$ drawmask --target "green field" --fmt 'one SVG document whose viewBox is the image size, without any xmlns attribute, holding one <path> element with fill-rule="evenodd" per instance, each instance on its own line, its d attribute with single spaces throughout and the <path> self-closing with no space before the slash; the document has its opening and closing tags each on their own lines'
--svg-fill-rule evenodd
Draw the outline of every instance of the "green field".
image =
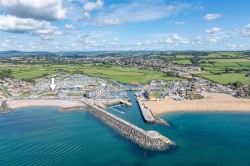
<svg viewBox="0 0 250 166">
<path fill-rule="evenodd" d="M 234 63 L 243 62 L 250 63 L 250 60 L 245 58 L 239 58 L 235 59 L 218 59 L 208 60 L 211 61 L 218 63 Z"/>
<path fill-rule="evenodd" d="M 161 96 L 163 94 L 161 92 L 157 92 L 152 95 L 157 98 Z"/>
<path fill-rule="evenodd" d="M 189 60 L 173 60 L 175 61 L 171 61 L 176 64 L 187 65 L 191 65 L 193 63 Z"/>
<path fill-rule="evenodd" d="M 238 58 L 236 59 L 210 59 L 205 63 L 204 63 L 200 65 L 204 67 L 204 70 L 209 71 L 211 73 L 223 74 L 228 70 L 226 69 L 235 70 L 249 70 L 250 68 L 250 60 L 246 58 Z"/>
<path fill-rule="evenodd" d="M 175 57 L 172 55 L 162 55 L 159 57 L 169 59 L 173 59 Z"/>
<path fill-rule="evenodd" d="M 213 74 L 209 72 L 205 71 L 204 72 L 196 73 L 195 75 L 199 76 L 217 83 L 224 84 L 234 83 L 238 81 L 243 83 L 245 85 L 250 84 L 250 77 L 246 77 L 246 74 L 238 73 L 232 73 L 220 74 L 216 75 L 218 74 Z"/>
<path fill-rule="evenodd" d="M 241 73 L 231 73 L 227 72 L 227 69 L 233 70 L 235 71 L 240 70 L 244 71 L 245 70 L 250 70 L 250 63 L 249 59 L 245 58 L 238 58 L 234 59 L 209 59 L 207 63 L 200 64 L 203 66 L 203 67 L 205 71 L 203 71 L 199 73 L 193 73 L 194 75 L 205 78 L 214 82 L 222 84 L 227 84 L 234 83 L 238 81 L 243 83 L 244 85 L 249 84 L 250 84 L 250 77 L 246 77 L 246 74 L 239 72 Z M 234 54 L 229 54 L 232 55 L 236 55 Z"/>
<path fill-rule="evenodd" d="M 187 54 L 188 55 L 176 55 L 176 58 L 180 58 L 187 59 L 194 57 L 195 56 L 191 55 Z"/>
<path fill-rule="evenodd" d="M 112 79 L 120 82 L 138 84 L 144 84 L 154 79 L 171 80 L 180 80 L 180 78 L 167 76 L 164 72 L 155 71 L 141 70 L 133 68 L 127 68 L 115 66 L 110 67 L 108 66 L 97 66 L 88 64 L 76 65 L 72 65 L 68 64 L 64 65 L 54 65 L 19 65 L 8 67 L 7 65 L 5 68 L 1 68 L 0 70 L 5 69 L 10 69 L 12 70 L 12 74 L 11 76 L 17 79 L 33 79 L 41 77 L 46 74 L 50 74 L 57 73 L 61 71 L 73 72 L 80 71 L 87 75 L 96 77 L 100 77 L 110 79 Z"/>
<path fill-rule="evenodd" d="M 242 55 L 242 53 L 240 52 L 214 52 L 216 53 L 212 53 L 208 55 L 209 57 L 214 58 L 224 58 L 231 57 L 229 58 L 236 57 L 241 57 Z"/>
</svg>

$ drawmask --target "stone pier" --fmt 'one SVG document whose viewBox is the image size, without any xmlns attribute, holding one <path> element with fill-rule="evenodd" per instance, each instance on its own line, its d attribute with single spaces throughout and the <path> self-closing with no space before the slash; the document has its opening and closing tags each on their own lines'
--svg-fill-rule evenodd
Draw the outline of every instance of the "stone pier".
<svg viewBox="0 0 250 166">
<path fill-rule="evenodd" d="M 153 150 L 157 150 L 161 151 L 166 150 L 170 148 L 170 146 L 176 146 L 174 145 L 176 144 L 166 137 L 155 131 L 146 131 L 122 119 L 106 111 L 87 101 L 83 101 L 86 105 L 87 108 L 92 114 L 117 131 L 122 135 L 133 142 L 144 148 Z"/>
<path fill-rule="evenodd" d="M 7 100 L 6 102 L 5 100 L 1 102 L 0 109 L 0 113 L 7 113 L 11 112 L 11 108 L 7 105 Z"/>
</svg>

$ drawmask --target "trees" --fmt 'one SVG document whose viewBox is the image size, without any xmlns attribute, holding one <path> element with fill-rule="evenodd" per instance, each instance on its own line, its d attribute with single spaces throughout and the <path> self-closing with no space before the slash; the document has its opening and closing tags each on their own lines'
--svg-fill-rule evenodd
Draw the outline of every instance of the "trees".
<svg viewBox="0 0 250 166">
<path fill-rule="evenodd" d="M 4 70 L 0 71 L 0 78 L 2 79 L 10 77 L 10 76 L 12 72 L 9 68 L 8 70 Z"/>
<path fill-rule="evenodd" d="M 199 65 L 200 63 L 200 58 L 196 56 L 190 59 L 190 61 L 191 61 L 193 65 Z"/>
<path fill-rule="evenodd" d="M 233 84 L 234 85 L 236 89 L 242 87 L 244 84 L 241 82 L 238 81 Z"/>
</svg>

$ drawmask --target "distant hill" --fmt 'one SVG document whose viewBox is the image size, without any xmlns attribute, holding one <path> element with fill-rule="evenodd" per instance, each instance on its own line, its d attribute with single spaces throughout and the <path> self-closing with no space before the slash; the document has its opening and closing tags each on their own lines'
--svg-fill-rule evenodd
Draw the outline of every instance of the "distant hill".
<svg viewBox="0 0 250 166">
<path fill-rule="evenodd" d="M 4 55 L 5 54 L 10 54 L 23 53 L 20 51 L 13 50 L 9 50 L 7 51 L 0 51 L 0 54 Z"/>
<path fill-rule="evenodd" d="M 31 56 L 42 55 L 46 55 L 44 56 L 49 55 L 56 55 L 55 53 L 47 52 L 26 52 L 14 50 L 9 50 L 7 51 L 0 51 L 0 56 L 3 57 L 18 56 Z"/>
</svg>

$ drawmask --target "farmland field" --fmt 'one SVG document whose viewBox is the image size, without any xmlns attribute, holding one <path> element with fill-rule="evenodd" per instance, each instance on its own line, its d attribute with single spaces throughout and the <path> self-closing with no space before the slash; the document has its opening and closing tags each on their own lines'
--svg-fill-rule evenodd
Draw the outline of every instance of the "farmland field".
<svg viewBox="0 0 250 166">
<path fill-rule="evenodd" d="M 206 71 L 214 72 L 215 71 L 223 73 L 227 72 L 226 71 L 226 69 L 239 70 L 249 70 L 250 68 L 250 60 L 246 58 L 239 58 L 237 59 L 208 59 L 210 60 L 206 63 L 201 64 L 201 66 L 203 66 Z"/>
<path fill-rule="evenodd" d="M 215 52 L 217 53 L 212 53 L 208 55 L 209 57 L 214 58 L 218 58 L 233 57 L 241 57 L 242 55 L 242 53 L 238 52 Z"/>
<path fill-rule="evenodd" d="M 15 65 L 7 67 L 7 66 L 3 69 L 8 69 L 12 70 L 12 74 L 11 76 L 17 79 L 33 79 L 41 77 L 44 75 L 56 73 L 60 71 L 74 72 L 78 71 L 82 72 L 87 75 L 96 77 L 100 77 L 104 78 L 111 79 L 121 82 L 128 83 L 135 83 L 144 84 L 154 79 L 171 80 L 180 80 L 180 78 L 167 76 L 165 73 L 159 71 L 155 71 L 141 70 L 133 68 L 127 68 L 115 66 L 110 67 L 106 66 L 97 66 L 89 64 L 82 64 L 72 65 L 68 64 L 62 65 L 48 65 L 50 64 L 43 65 L 39 65 L 35 64 L 37 65 L 22 66 L 24 65 Z"/>
<path fill-rule="evenodd" d="M 218 74 L 214 74 L 204 71 L 206 72 L 195 73 L 195 75 L 199 76 L 212 81 L 217 83 L 224 84 L 234 83 L 238 81 L 243 83 L 245 85 L 250 84 L 250 77 L 247 77 L 246 74 L 238 73 L 234 73 Z"/>
<path fill-rule="evenodd" d="M 225 63 L 231 63 L 229 62 L 233 63 L 242 62 L 246 62 L 250 63 L 250 60 L 245 58 L 242 58 L 238 59 L 213 59 L 208 61 L 212 61 L 216 62 L 220 63 L 218 62 Z"/>
<path fill-rule="evenodd" d="M 184 65 L 189 65 L 193 63 L 189 60 L 175 60 L 171 62 L 174 62 L 172 63 Z"/>
<path fill-rule="evenodd" d="M 194 57 L 193 55 L 176 55 L 176 58 L 182 58 L 186 59 Z"/>
</svg>

